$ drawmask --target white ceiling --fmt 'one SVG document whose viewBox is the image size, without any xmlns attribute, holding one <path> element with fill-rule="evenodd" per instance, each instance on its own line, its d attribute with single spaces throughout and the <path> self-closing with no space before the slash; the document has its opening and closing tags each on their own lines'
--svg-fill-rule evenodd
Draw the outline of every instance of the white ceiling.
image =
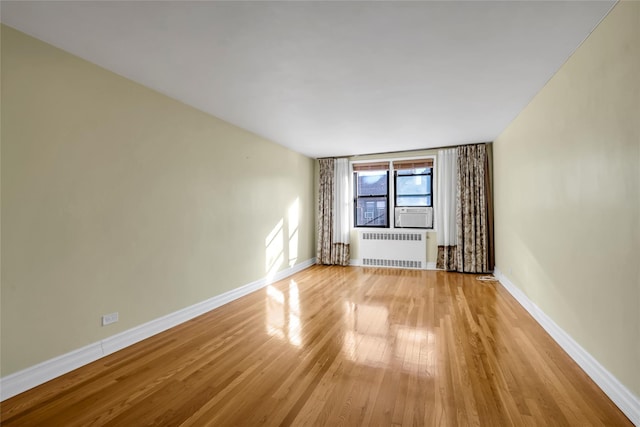
<svg viewBox="0 0 640 427">
<path fill-rule="evenodd" d="M 2 1 L 0 10 L 2 22 L 160 92 L 311 157 L 334 156 L 396 151 L 491 141 L 509 124 L 565 61 L 613 6 L 614 1 L 560 2 L 529 1 L 357 2 L 194 2 Z"/>
</svg>

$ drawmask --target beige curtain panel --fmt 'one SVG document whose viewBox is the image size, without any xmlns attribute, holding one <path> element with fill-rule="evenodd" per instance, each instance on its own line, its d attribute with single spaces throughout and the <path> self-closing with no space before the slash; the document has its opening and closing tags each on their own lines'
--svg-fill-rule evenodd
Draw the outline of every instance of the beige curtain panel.
<svg viewBox="0 0 640 427">
<path fill-rule="evenodd" d="M 333 228 L 332 224 L 333 196 L 334 159 L 319 159 L 320 175 L 319 186 L 318 223 L 317 227 L 318 231 L 317 252 L 317 263 L 322 264 L 332 264 L 331 250 L 332 248 L 332 232 Z"/>
<path fill-rule="evenodd" d="M 469 273 L 487 273 L 493 270 L 492 216 L 491 203 L 487 148 L 485 144 L 458 146 L 458 173 L 456 219 L 457 225 L 457 240 L 455 260 L 457 264 L 457 271 Z"/>
<path fill-rule="evenodd" d="M 349 165 L 347 159 L 329 159 L 319 159 L 320 172 L 319 183 L 318 221 L 317 264 L 349 266 L 350 258 L 348 206 Z"/>
</svg>

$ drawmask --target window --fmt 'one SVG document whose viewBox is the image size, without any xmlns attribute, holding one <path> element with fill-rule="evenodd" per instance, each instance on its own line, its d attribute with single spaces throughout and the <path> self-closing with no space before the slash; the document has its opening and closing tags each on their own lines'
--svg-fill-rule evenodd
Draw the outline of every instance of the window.
<svg viewBox="0 0 640 427">
<path fill-rule="evenodd" d="M 392 226 L 400 228 L 433 228 L 433 158 L 428 158 L 410 160 L 386 161 L 353 164 L 354 184 L 354 227 L 369 227 L 388 228 Z M 394 225 L 390 225 L 390 217 L 393 213 Z M 393 171 L 393 182 L 390 181 L 390 171 Z"/>
<path fill-rule="evenodd" d="M 395 207 L 432 207 L 433 164 L 431 159 L 421 160 L 394 162 L 394 170 Z"/>
<path fill-rule="evenodd" d="M 353 164 L 354 176 L 354 225 L 357 227 L 389 227 L 389 162 L 379 162 L 375 163 Z"/>
</svg>

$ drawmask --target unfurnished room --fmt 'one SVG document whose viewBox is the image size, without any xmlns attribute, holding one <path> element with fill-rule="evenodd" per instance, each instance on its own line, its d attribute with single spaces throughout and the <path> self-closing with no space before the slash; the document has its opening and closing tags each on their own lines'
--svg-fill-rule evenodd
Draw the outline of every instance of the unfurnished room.
<svg viewBox="0 0 640 427">
<path fill-rule="evenodd" d="M 599 426 L 640 426 L 640 1 L 10 1 L 0 0 L 0 243 L 0 425 L 5 426 Z"/>
</svg>

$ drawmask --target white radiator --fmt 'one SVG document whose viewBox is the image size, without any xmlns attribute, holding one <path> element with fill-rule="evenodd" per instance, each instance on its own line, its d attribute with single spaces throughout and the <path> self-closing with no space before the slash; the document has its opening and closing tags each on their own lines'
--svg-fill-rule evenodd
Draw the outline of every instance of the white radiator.
<svg viewBox="0 0 640 427">
<path fill-rule="evenodd" d="M 373 266 L 403 268 L 418 269 L 426 269 L 426 231 L 405 232 L 391 231 L 377 231 L 373 232 L 365 231 L 359 231 L 359 252 L 362 266 Z"/>
</svg>

